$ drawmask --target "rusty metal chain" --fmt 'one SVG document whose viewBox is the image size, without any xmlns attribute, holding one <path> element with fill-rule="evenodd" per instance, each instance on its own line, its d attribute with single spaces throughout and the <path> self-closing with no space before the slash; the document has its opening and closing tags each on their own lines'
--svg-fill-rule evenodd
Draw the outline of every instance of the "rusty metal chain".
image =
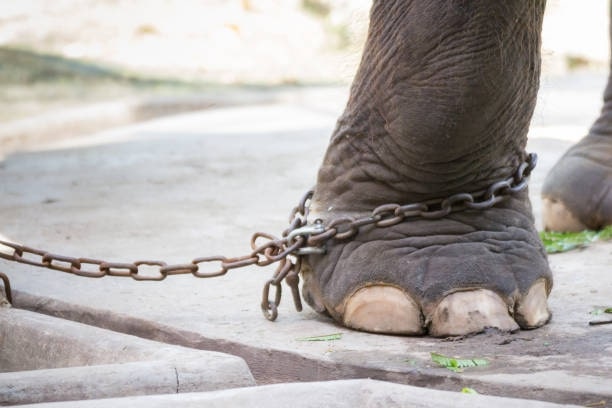
<svg viewBox="0 0 612 408">
<path fill-rule="evenodd" d="M 509 196 L 525 189 L 531 172 L 537 163 L 536 154 L 529 154 L 526 161 L 522 163 L 511 177 L 494 183 L 487 189 L 472 193 L 459 193 L 446 198 L 402 205 L 398 204 L 387 204 L 377 207 L 368 215 L 362 218 L 342 217 L 325 221 L 317 220 L 308 225 L 309 205 L 314 191 L 308 191 L 290 214 L 289 226 L 282 234 L 281 238 L 266 233 L 256 232 L 251 239 L 251 252 L 247 255 L 230 258 L 223 256 L 212 256 L 195 258 L 190 263 L 169 265 L 165 262 L 156 260 L 142 260 L 129 263 L 119 263 L 87 258 L 78 258 L 54 254 L 46 251 L 6 241 L 0 240 L 0 258 L 19 263 L 70 273 L 80 276 L 98 278 L 106 276 L 128 277 L 140 281 L 160 281 L 171 275 L 190 274 L 199 278 L 210 278 L 224 275 L 230 270 L 254 265 L 262 267 L 278 262 L 277 268 L 272 278 L 264 285 L 261 307 L 265 317 L 272 321 L 276 319 L 282 294 L 282 280 L 290 287 L 296 309 L 301 312 L 302 306 L 299 291 L 299 273 L 305 255 L 326 253 L 325 244 L 332 239 L 339 241 L 351 239 L 365 226 L 372 225 L 377 228 L 386 228 L 413 219 L 441 219 L 455 212 L 467 210 L 483 210 L 491 208 Z M 7 276 L 1 273 L 8 299 L 10 297 L 10 286 Z M 204 271 L 204 264 L 217 263 L 217 267 L 212 271 Z M 145 273 L 144 266 L 156 268 L 155 274 Z"/>
<path fill-rule="evenodd" d="M 347 217 L 342 217 L 327 221 L 321 233 L 311 234 L 306 241 L 308 246 L 298 250 L 298 254 L 313 251 L 321 247 L 330 239 L 345 240 L 352 238 L 359 233 L 360 229 L 368 225 L 373 225 L 378 228 L 386 228 L 411 219 L 441 219 L 455 212 L 467 210 L 483 210 L 488 209 L 496 205 L 512 194 L 518 193 L 527 187 L 529 177 L 537 162 L 537 155 L 531 152 L 525 161 L 520 164 L 513 176 L 494 183 L 486 189 L 471 193 L 458 193 L 443 199 L 434 199 L 427 201 L 403 205 L 397 204 L 385 204 L 377 207 L 367 216 L 361 218 Z"/>
<path fill-rule="evenodd" d="M 5 297 L 9 304 L 13 304 L 12 297 L 12 293 L 10 284 L 10 280 L 6 274 L 0 272 L 0 279 L 2 280 L 4 288 L 5 296 Z"/>
</svg>

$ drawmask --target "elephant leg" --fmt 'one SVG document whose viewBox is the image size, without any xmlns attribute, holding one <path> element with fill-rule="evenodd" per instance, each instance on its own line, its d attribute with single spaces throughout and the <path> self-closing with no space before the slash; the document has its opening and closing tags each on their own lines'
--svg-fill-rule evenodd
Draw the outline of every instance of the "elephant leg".
<svg viewBox="0 0 612 408">
<path fill-rule="evenodd" d="M 596 230 L 612 224 L 612 65 L 604 95 L 604 103 L 599 117 L 592 126 L 588 134 L 578 143 L 570 148 L 555 165 L 548 174 L 542 189 L 543 209 L 543 221 L 545 229 L 556 231 L 580 231 L 586 229 Z M 610 16 L 612 22 L 612 3 L 610 9 Z M 612 39 L 612 25 L 609 37 Z"/>
<path fill-rule="evenodd" d="M 497 181 L 510 178 L 525 159 L 526 136 L 538 89 L 540 68 L 540 32 L 545 1 L 513 0 L 494 2 L 483 0 L 424 1 L 378 0 L 372 4 L 369 32 L 361 62 L 346 107 L 335 128 L 319 172 L 308 220 L 328 223 L 343 217 L 365 218 L 375 207 L 390 203 L 405 204 L 485 190 Z M 551 272 L 534 224 L 526 190 L 513 195 L 489 209 L 454 212 L 440 219 L 417 218 L 384 228 L 364 226 L 352 240 L 332 239 L 326 243 L 326 254 L 307 255 L 303 266 L 304 298 L 316 311 L 327 313 L 346 326 L 365 331 L 397 334 L 446 336 L 473 333 L 492 326 L 507 331 L 541 326 L 550 319 L 546 300 L 552 286 Z"/>
</svg>

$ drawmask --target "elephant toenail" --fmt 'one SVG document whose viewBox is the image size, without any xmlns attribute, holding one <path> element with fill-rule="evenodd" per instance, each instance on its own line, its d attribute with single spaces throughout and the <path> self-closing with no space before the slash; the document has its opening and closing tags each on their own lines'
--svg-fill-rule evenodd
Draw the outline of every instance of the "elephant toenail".
<svg viewBox="0 0 612 408">
<path fill-rule="evenodd" d="M 563 202 L 552 198 L 544 197 L 542 201 L 543 206 L 542 213 L 543 223 L 546 230 L 557 231 L 569 231 L 578 232 L 589 228 L 579 220 L 566 206 Z"/>
<path fill-rule="evenodd" d="M 482 289 L 455 292 L 445 297 L 438 305 L 432 315 L 429 327 L 429 334 L 436 337 L 449 336 L 457 336 L 481 332 L 487 328 L 495 328 L 505 331 L 515 331 L 520 328 L 509 313 L 508 305 L 493 291 Z"/>
<path fill-rule="evenodd" d="M 537 328 L 547 323 L 551 316 L 550 312 L 547 305 L 547 300 L 549 289 L 545 280 L 544 279 L 540 279 L 532 286 L 524 297 L 517 302 L 516 315 L 515 317 L 521 328 L 526 329 Z"/>
<path fill-rule="evenodd" d="M 345 305 L 344 324 L 349 327 L 359 330 L 378 333 L 410 335 L 418 335 L 423 334 L 423 318 L 419 307 L 414 300 L 402 290 L 396 287 L 387 285 L 374 285 L 364 287 L 358 290 L 350 296 Z"/>
</svg>

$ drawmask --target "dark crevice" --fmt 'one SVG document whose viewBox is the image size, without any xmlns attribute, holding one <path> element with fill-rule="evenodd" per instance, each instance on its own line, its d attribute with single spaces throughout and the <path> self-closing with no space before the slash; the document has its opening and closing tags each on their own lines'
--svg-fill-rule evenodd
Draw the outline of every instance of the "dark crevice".
<svg viewBox="0 0 612 408">
<path fill-rule="evenodd" d="M 174 367 L 175 374 L 176 378 L 176 393 L 178 394 L 180 390 L 180 384 L 179 375 L 178 371 L 176 367 Z"/>
</svg>

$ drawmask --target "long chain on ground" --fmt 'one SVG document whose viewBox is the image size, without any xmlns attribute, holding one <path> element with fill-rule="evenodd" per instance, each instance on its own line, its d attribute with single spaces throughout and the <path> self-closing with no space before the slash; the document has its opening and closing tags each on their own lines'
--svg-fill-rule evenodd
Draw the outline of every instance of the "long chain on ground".
<svg viewBox="0 0 612 408">
<path fill-rule="evenodd" d="M 19 263 L 70 273 L 80 276 L 98 278 L 106 276 L 130 277 L 140 281 L 160 281 L 171 275 L 190 274 L 199 278 L 210 278 L 224 275 L 230 270 L 254 265 L 262 267 L 278 262 L 277 268 L 272 278 L 264 285 L 261 307 L 265 317 L 272 321 L 276 319 L 282 294 L 282 280 L 290 287 L 296 309 L 301 312 L 302 306 L 299 291 L 299 277 L 304 255 L 325 254 L 325 244 L 331 240 L 341 241 L 353 238 L 363 227 L 371 225 L 377 228 L 386 228 L 413 219 L 441 219 L 455 212 L 469 210 L 484 210 L 493 207 L 510 195 L 518 193 L 527 187 L 529 177 L 537 162 L 536 154 L 530 153 L 511 177 L 494 183 L 485 190 L 469 193 L 458 193 L 446 198 L 402 205 L 398 204 L 384 204 L 374 209 L 369 215 L 360 218 L 342 217 L 325 221 L 317 220 L 308 225 L 309 205 L 314 191 L 307 192 L 290 214 L 290 224 L 280 238 L 267 233 L 257 232 L 251 238 L 251 252 L 247 255 L 230 258 L 223 256 L 211 256 L 195 258 L 191 262 L 182 264 L 169 264 L 156 260 L 141 260 L 129 263 L 119 263 L 87 258 L 70 257 L 6 241 L 0 240 L 0 258 Z M 10 284 L 2 273 L 6 296 L 10 298 Z"/>
</svg>

